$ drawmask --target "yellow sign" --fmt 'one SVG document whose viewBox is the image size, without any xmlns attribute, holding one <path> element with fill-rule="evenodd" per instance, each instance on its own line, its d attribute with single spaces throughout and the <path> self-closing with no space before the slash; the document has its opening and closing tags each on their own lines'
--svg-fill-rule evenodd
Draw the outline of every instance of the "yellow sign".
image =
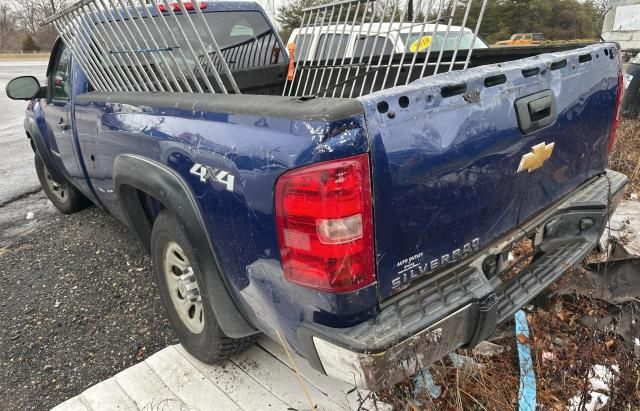
<svg viewBox="0 0 640 411">
<path fill-rule="evenodd" d="M 410 46 L 410 51 L 414 53 L 417 52 L 426 50 L 431 44 L 432 42 L 432 36 L 428 35 L 427 36 L 423 36 L 419 39 L 413 42 Z"/>
<path fill-rule="evenodd" d="M 545 161 L 551 157 L 554 146 L 554 143 L 546 144 L 543 142 L 532 147 L 532 152 L 526 154 L 522 156 L 517 172 L 520 172 L 526 170 L 530 172 L 542 167 Z"/>
</svg>

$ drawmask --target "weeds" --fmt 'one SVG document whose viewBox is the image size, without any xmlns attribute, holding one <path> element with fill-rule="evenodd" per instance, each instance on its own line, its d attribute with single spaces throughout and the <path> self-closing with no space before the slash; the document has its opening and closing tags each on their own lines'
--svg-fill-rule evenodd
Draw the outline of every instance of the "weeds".
<svg viewBox="0 0 640 411">
<path fill-rule="evenodd" d="M 626 189 L 626 198 L 630 198 L 632 194 L 640 195 L 640 120 L 620 119 L 619 127 L 617 131 L 614 145 L 609 157 L 609 168 L 623 173 L 629 177 L 629 183 Z"/>
</svg>

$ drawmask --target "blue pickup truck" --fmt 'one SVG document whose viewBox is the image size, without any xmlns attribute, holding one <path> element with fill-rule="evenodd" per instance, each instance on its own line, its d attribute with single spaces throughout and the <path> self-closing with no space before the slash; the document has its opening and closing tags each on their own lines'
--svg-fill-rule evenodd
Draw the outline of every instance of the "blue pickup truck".
<svg viewBox="0 0 640 411">
<path fill-rule="evenodd" d="M 373 390 L 392 384 L 459 347 L 472 346 L 494 334 L 497 325 L 535 297 L 594 248 L 627 183 L 624 175 L 605 169 L 614 136 L 621 91 L 620 60 L 617 44 L 602 43 L 548 53 L 528 49 L 528 57 L 513 51 L 485 49 L 494 65 L 472 60 L 470 69 L 437 74 L 354 98 L 282 96 L 290 56 L 262 9 L 255 3 L 216 1 L 201 6 L 207 18 L 220 19 L 219 27 L 231 27 L 236 20 L 260 33 L 266 30 L 276 39 L 267 63 L 256 60 L 248 67 L 232 68 L 241 94 L 156 92 L 99 92 L 62 39 L 55 42 L 44 86 L 33 77 L 19 77 L 7 85 L 8 96 L 29 101 L 24 126 L 35 153 L 35 167 L 44 191 L 61 213 L 74 213 L 92 203 L 112 214 L 132 229 L 150 254 L 158 287 L 177 337 L 190 353 L 208 364 L 225 359 L 253 343 L 260 334 L 284 341 L 323 373 Z M 513 249 L 526 249 L 513 264 Z"/>
</svg>

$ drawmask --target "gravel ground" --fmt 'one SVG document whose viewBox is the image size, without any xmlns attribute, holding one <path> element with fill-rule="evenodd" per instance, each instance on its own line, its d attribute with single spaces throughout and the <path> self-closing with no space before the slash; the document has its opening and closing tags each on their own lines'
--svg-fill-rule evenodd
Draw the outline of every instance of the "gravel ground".
<svg viewBox="0 0 640 411">
<path fill-rule="evenodd" d="M 0 399 L 2 409 L 47 409 L 130 366 L 176 341 L 165 314 L 152 276 L 150 260 L 127 228 L 108 214 L 94 207 L 70 216 L 57 213 L 47 206 L 43 194 L 39 193 L 0 208 L 0 216 L 16 216 L 9 221 L 0 219 L 0 233 L 19 230 L 21 236 L 0 242 L 0 266 L 4 268 L 0 274 Z M 30 220 L 26 220 L 27 210 L 37 210 Z"/>
</svg>

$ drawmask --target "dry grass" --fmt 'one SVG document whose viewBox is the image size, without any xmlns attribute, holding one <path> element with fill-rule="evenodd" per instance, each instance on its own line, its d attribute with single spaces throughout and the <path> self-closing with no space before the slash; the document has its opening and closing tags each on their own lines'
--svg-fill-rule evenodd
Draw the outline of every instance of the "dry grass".
<svg viewBox="0 0 640 411">
<path fill-rule="evenodd" d="M 536 377 L 538 410 L 565 410 L 573 397 L 585 393 L 585 401 L 589 400 L 590 385 L 588 381 L 589 371 L 594 365 L 616 365 L 621 368 L 615 382 L 610 387 L 608 409 L 640 409 L 640 362 L 633 354 L 633 350 L 624 345 L 623 339 L 611 331 L 601 331 L 580 321 L 586 316 L 597 320 L 611 314 L 612 308 L 602 301 L 590 296 L 575 294 L 554 297 L 538 302 L 534 310 L 527 314 L 530 331 L 530 345 Z M 504 336 L 492 340 L 506 349 L 504 353 L 490 357 L 475 355 L 472 350 L 459 349 L 458 354 L 473 358 L 476 366 L 456 369 L 447 357 L 429 368 L 435 384 L 442 388 L 442 394 L 435 399 L 423 392 L 415 398 L 412 383 L 401 384 L 381 394 L 381 399 L 393 405 L 395 409 L 426 410 L 513 410 L 518 408 L 519 368 L 513 322 L 506 322 L 498 333 Z M 570 283 L 580 283 L 581 269 L 570 272 L 551 288 L 556 289 L 565 282 L 576 276 Z"/>
<path fill-rule="evenodd" d="M 50 53 L 26 53 L 22 54 L 18 53 L 9 53 L 5 54 L 0 54 L 0 61 L 28 61 L 45 60 L 49 60 Z"/>
<path fill-rule="evenodd" d="M 610 155 L 609 162 L 609 168 L 623 173 L 629 177 L 630 181 L 626 191 L 626 197 L 629 198 L 633 192 L 640 195 L 640 120 L 621 119 L 613 149 Z"/>
</svg>

